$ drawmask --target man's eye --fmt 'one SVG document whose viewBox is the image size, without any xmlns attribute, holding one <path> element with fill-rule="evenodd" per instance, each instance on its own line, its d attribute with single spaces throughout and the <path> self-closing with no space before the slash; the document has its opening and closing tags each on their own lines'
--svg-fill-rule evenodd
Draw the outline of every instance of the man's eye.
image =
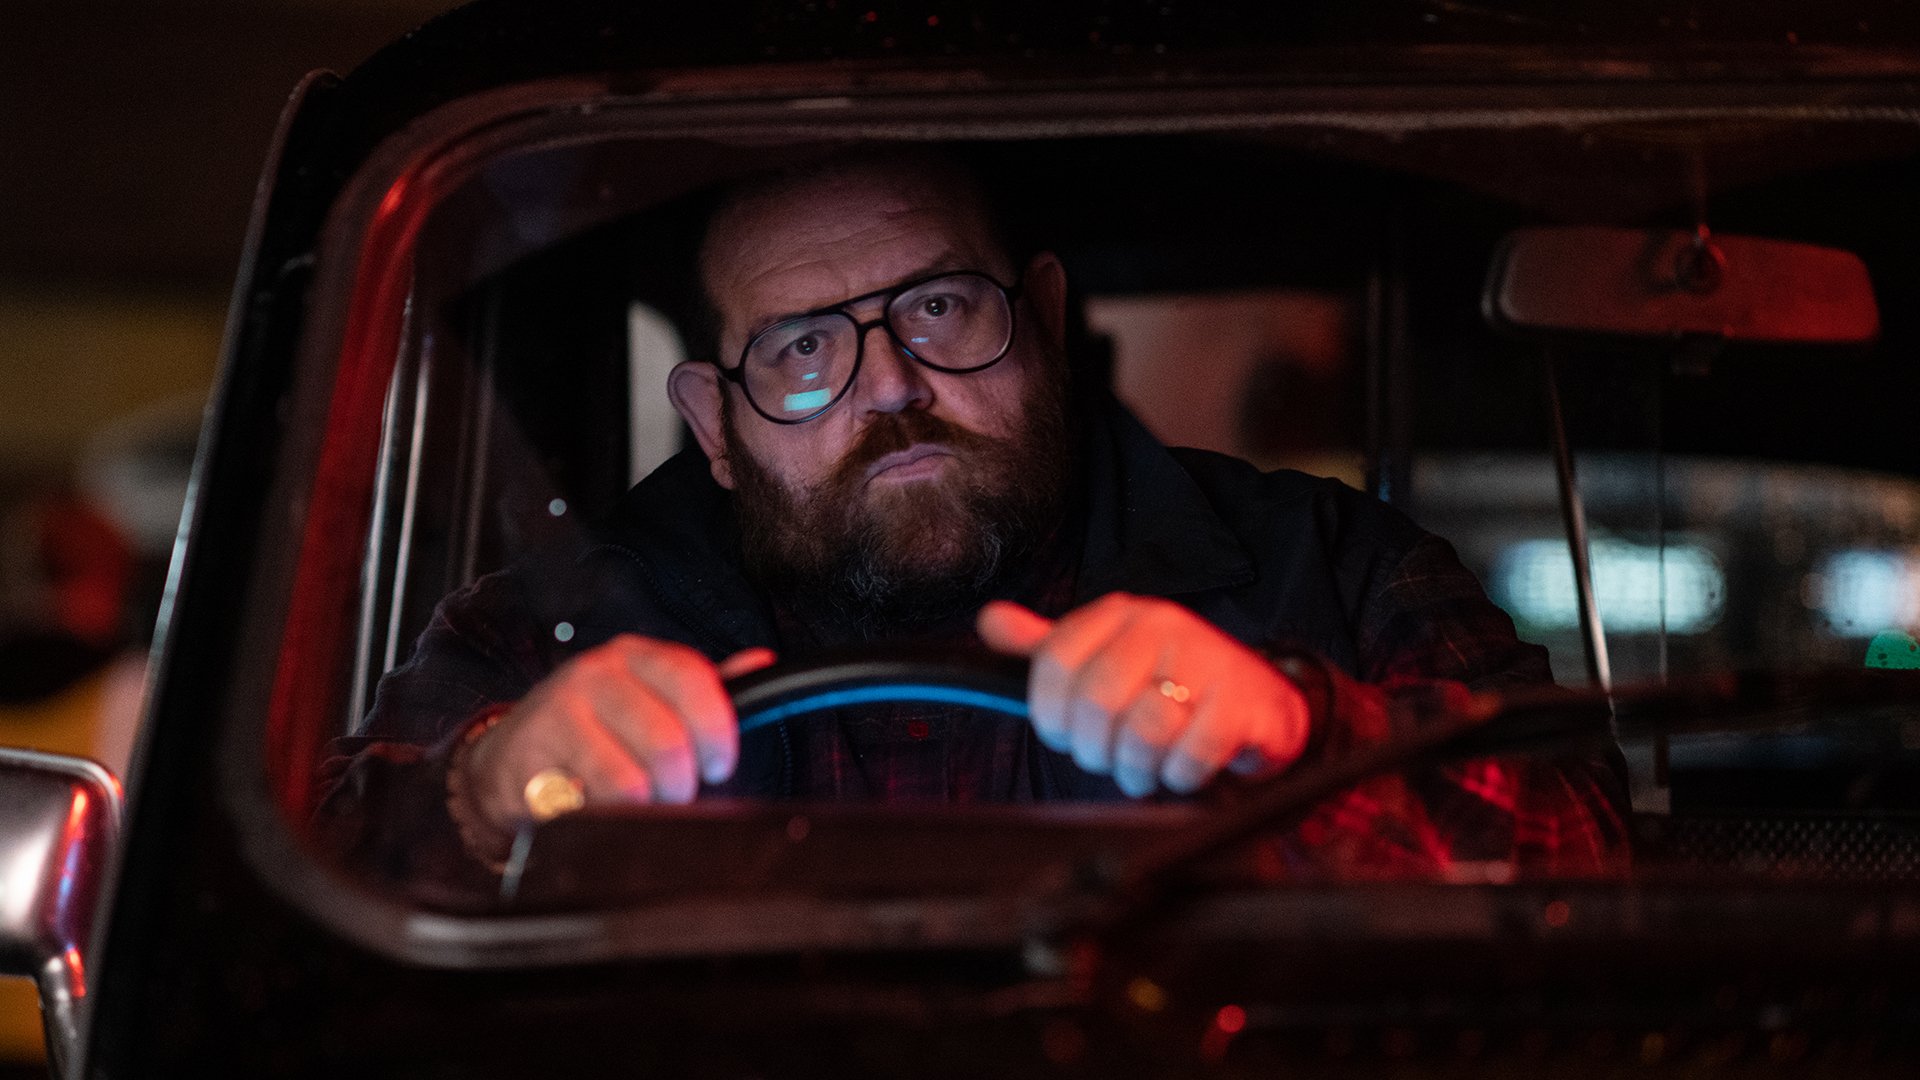
<svg viewBox="0 0 1920 1080">
<path fill-rule="evenodd" d="M 818 333 L 807 333 L 791 339 L 776 349 L 765 350 L 766 363 L 772 366 L 810 364 L 826 349 L 826 344 Z"/>
<path fill-rule="evenodd" d="M 958 306 L 954 297 L 943 295 L 923 298 L 916 305 L 915 316 L 936 319 L 945 317 L 954 312 Z"/>
</svg>

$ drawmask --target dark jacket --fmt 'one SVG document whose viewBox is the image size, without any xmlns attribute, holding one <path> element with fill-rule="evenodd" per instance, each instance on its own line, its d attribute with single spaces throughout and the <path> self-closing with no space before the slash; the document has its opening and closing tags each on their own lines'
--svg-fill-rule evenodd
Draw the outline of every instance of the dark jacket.
<svg viewBox="0 0 1920 1080">
<path fill-rule="evenodd" d="M 1071 586 L 1040 607 L 1051 615 L 1115 590 L 1171 598 L 1269 656 L 1311 658 L 1315 676 L 1304 681 L 1316 713 L 1311 755 L 1337 754 L 1387 739 L 1429 713 L 1411 704 L 1461 691 L 1549 681 L 1545 650 L 1523 643 L 1447 546 L 1388 507 L 1334 481 L 1292 472 L 1267 473 L 1221 454 L 1164 448 L 1116 403 L 1087 424 Z M 336 844 L 382 873 L 406 877 L 442 872 L 453 834 L 445 813 L 445 759 L 457 734 L 489 705 L 516 700 L 567 658 L 623 632 L 682 642 L 717 660 L 747 646 L 782 647 L 779 623 L 741 566 L 729 495 L 710 479 L 705 458 L 690 449 L 669 461 L 631 491 L 596 540 L 571 559 L 529 562 L 486 577 L 446 599 L 406 663 L 386 676 L 360 735 L 336 742 L 320 819 Z M 1478 764 L 1385 781 L 1330 803 L 1296 834 L 1304 856 L 1360 873 L 1433 872 L 1458 861 L 1515 861 L 1548 869 L 1605 870 L 1623 855 L 1618 778 L 1601 759 Z M 948 798 L 1117 799 L 1118 789 L 1037 743 L 1023 723 L 980 718 L 957 723 L 999 760 L 983 765 L 994 790 L 953 792 Z M 808 771 L 808 761 L 846 751 L 835 738 L 798 750 L 783 723 L 743 739 L 740 769 L 718 793 L 779 797 L 841 797 L 847 790 Z"/>
</svg>

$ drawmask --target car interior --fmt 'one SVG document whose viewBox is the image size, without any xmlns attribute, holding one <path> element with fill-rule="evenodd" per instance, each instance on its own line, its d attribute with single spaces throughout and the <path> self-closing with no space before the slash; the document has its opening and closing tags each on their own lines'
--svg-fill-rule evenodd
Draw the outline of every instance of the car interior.
<svg viewBox="0 0 1920 1080">
<path fill-rule="evenodd" d="M 1910 631 L 1920 617 L 1920 465 L 1907 418 L 1920 389 L 1914 305 L 1920 137 L 1908 126 L 1874 121 L 1419 123 L 1275 126 L 1208 133 L 954 140 L 945 147 L 982 177 L 1018 239 L 1059 253 L 1073 283 L 1076 363 L 1119 395 L 1163 440 L 1339 478 L 1382 497 L 1452 542 L 1526 638 L 1548 646 L 1563 686 L 1591 679 L 1542 374 L 1552 372 L 1589 535 L 1585 552 L 1615 687 L 1658 687 L 1732 671 L 1806 672 L 1920 666 Z M 531 553 L 578 545 L 627 488 L 687 441 L 661 390 L 665 372 L 682 359 L 709 359 L 691 256 L 715 184 L 845 151 L 846 141 L 749 142 L 631 135 L 613 127 L 597 136 L 519 147 L 487 160 L 437 206 L 413 248 L 400 351 L 388 386 L 372 513 L 352 615 L 351 676 L 329 737 L 355 732 L 382 674 L 403 661 L 443 595 Z M 1806 708 L 1769 728 L 1625 738 L 1644 871 L 1818 881 L 1909 880 L 1920 866 L 1913 774 L 1920 763 L 1920 719 L 1873 701 Z M 1779 344 L 1698 335 L 1522 334 L 1487 317 L 1488 276 L 1504 241 L 1520 229 L 1570 225 L 1798 242 L 1857 255 L 1879 304 L 1875 340 Z M 613 903 L 607 883 L 556 866 L 543 903 Z"/>
</svg>

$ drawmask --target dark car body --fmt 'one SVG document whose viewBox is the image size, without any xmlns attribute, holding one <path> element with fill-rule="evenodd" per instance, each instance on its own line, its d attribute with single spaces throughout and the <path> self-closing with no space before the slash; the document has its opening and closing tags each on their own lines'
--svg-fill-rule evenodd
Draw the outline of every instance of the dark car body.
<svg viewBox="0 0 1920 1080">
<path fill-rule="evenodd" d="M 655 816 L 554 834 L 555 853 L 742 853 L 680 893 L 461 907 L 381 891 L 324 858 L 304 828 L 319 760 L 349 705 L 355 610 L 339 583 L 359 581 L 379 500 L 377 481 L 410 263 L 428 213 L 476 156 L 516 140 L 564 142 L 614 112 L 639 129 L 812 139 L 1158 137 L 1245 126 L 1369 133 L 1387 147 L 1427 125 L 1461 124 L 1497 146 L 1502 128 L 1666 119 L 1696 125 L 1861 119 L 1911 127 L 1920 116 L 1920 21 L 1898 4 L 1800 12 L 1753 5 L 1280 5 L 1257 10 L 1189 4 L 569 3 L 483 0 L 423 27 L 346 78 L 315 75 L 296 92 L 262 184 L 166 608 L 149 719 L 128 788 L 128 820 L 85 971 L 84 1042 L 70 1063 L 90 1075 L 1097 1075 L 1479 1073 L 1598 1075 L 1630 1071 L 1907 1075 L 1920 1059 L 1920 891 L 1875 875 L 1808 880 L 1649 874 L 1633 881 L 1182 886 L 1138 917 L 1090 936 L 1071 935 L 1083 892 L 1041 872 L 1192 823 L 826 809 Z M 1365 449 L 1370 487 L 1393 500 L 1412 482 L 1409 358 L 1393 345 L 1392 286 L 1369 233 L 1355 239 L 1355 272 L 1382 283 L 1367 322 Z M 619 490 L 589 446 L 556 468 L 583 492 Z M 1464 172 L 1528 168 L 1482 157 L 1453 164 Z M 944 876 L 957 863 L 1006 871 Z M 414 591 L 417 606 L 459 582 Z"/>
</svg>

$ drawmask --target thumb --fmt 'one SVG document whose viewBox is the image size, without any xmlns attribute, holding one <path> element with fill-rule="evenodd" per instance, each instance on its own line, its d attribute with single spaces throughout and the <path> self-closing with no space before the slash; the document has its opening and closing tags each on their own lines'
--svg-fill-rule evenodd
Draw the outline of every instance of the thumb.
<svg viewBox="0 0 1920 1080">
<path fill-rule="evenodd" d="M 775 653 L 770 649 L 762 647 L 752 647 L 735 653 L 721 661 L 716 667 L 722 679 L 729 679 L 756 671 L 771 665 L 777 658 Z"/>
<path fill-rule="evenodd" d="M 993 601 L 983 607 L 977 619 L 977 629 L 984 642 L 995 651 L 1018 656 L 1030 656 L 1053 630 L 1053 622 L 1020 605 L 1004 601 Z"/>
</svg>

